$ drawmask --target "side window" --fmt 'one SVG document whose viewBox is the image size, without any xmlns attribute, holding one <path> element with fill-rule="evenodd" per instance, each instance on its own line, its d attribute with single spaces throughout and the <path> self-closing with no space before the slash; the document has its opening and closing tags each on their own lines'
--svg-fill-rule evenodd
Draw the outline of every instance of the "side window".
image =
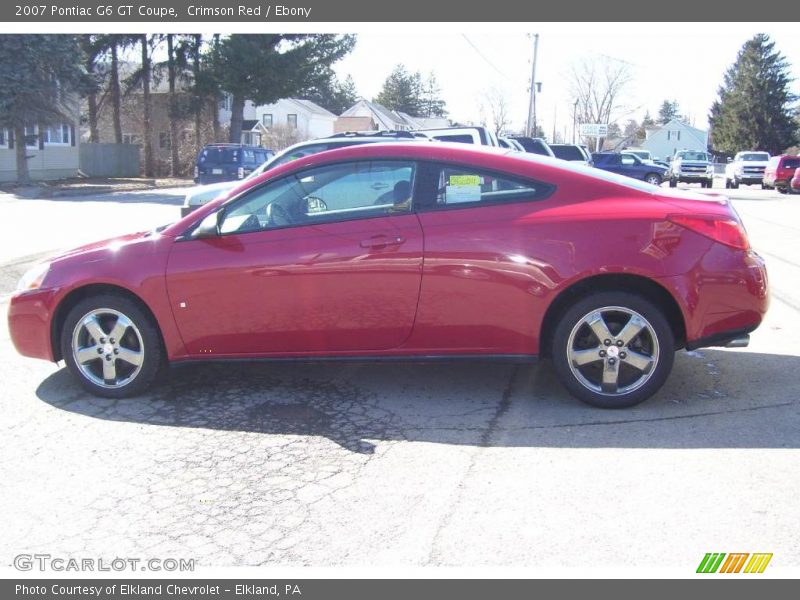
<svg viewBox="0 0 800 600">
<path fill-rule="evenodd" d="M 226 209 L 220 228 L 220 234 L 237 234 L 286 227 L 389 215 L 410 212 L 414 173 L 414 163 L 395 161 L 365 161 L 325 166 L 307 170 L 268 184 L 244 196 Z"/>
<path fill-rule="evenodd" d="M 623 165 L 627 166 L 631 166 L 635 164 L 636 163 L 635 159 L 631 156 L 621 156 L 621 161 Z"/>
<path fill-rule="evenodd" d="M 443 166 L 439 168 L 435 202 L 438 207 L 498 203 L 525 200 L 534 200 L 542 198 L 549 194 L 552 188 L 545 184 L 540 184 L 529 181 L 519 180 L 504 176 L 499 176 L 478 169 Z"/>
</svg>

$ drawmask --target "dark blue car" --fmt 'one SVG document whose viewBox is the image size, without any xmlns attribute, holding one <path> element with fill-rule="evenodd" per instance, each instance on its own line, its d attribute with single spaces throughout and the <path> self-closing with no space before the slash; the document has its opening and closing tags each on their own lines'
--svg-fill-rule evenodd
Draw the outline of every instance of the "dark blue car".
<svg viewBox="0 0 800 600">
<path fill-rule="evenodd" d="M 664 180 L 668 169 L 662 166 L 641 160 L 640 158 L 633 154 L 625 153 L 619 153 L 603 152 L 593 154 L 594 166 L 597 168 L 621 175 L 641 180 L 654 185 L 660 185 Z"/>
</svg>

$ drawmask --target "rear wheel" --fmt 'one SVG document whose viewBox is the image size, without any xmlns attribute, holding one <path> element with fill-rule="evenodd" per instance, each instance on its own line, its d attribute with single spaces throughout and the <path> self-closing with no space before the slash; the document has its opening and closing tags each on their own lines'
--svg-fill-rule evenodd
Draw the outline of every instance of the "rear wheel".
<svg viewBox="0 0 800 600">
<path fill-rule="evenodd" d="M 650 173 L 645 176 L 644 181 L 653 185 L 659 186 L 662 182 L 662 178 L 656 173 Z"/>
<path fill-rule="evenodd" d="M 152 384 L 164 362 L 164 355 L 157 327 L 152 318 L 134 301 L 123 296 L 112 294 L 102 294 L 82 300 L 68 312 L 61 334 L 61 351 L 68 369 L 85 389 L 95 395 L 112 398 L 120 398 L 132 396 L 142 393 Z"/>
<path fill-rule="evenodd" d="M 674 357 L 674 335 L 660 308 L 640 296 L 622 292 L 599 292 L 574 303 L 565 313 L 558 324 L 553 337 L 552 354 L 555 369 L 561 381 L 572 395 L 586 403 L 602 408 L 624 408 L 638 404 L 653 395 L 663 384 L 671 370 Z"/>
</svg>

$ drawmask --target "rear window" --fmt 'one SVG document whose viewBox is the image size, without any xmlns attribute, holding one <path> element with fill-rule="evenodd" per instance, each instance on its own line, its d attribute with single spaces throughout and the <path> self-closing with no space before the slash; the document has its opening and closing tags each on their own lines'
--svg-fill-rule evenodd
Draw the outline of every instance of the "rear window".
<svg viewBox="0 0 800 600">
<path fill-rule="evenodd" d="M 449 142 L 472 144 L 474 143 L 474 139 L 471 135 L 467 134 L 455 134 L 451 135 L 437 135 L 433 138 L 440 141 Z"/>
<path fill-rule="evenodd" d="M 786 169 L 793 169 L 800 168 L 800 157 L 790 158 L 784 159 L 782 167 Z"/>
<path fill-rule="evenodd" d="M 214 147 L 210 148 L 204 148 L 201 152 L 198 158 L 199 165 L 215 165 L 238 164 L 240 159 L 240 154 L 241 150 L 237 148 L 225 148 Z"/>
<path fill-rule="evenodd" d="M 577 146 L 565 145 L 566 146 L 550 145 L 551 148 L 556 157 L 564 160 L 577 161 L 585 161 L 586 159 L 581 149 Z"/>
</svg>

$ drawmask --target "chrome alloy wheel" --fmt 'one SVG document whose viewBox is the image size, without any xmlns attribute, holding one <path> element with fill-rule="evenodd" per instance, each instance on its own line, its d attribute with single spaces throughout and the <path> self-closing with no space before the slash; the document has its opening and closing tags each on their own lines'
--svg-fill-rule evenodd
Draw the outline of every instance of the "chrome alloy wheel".
<svg viewBox="0 0 800 600">
<path fill-rule="evenodd" d="M 642 315 L 630 309 L 618 306 L 608 306 L 591 311 L 579 320 L 570 333 L 567 345 L 567 357 L 569 366 L 575 378 L 586 388 L 601 395 L 616 396 L 632 392 L 645 384 L 653 375 L 659 359 L 659 344 L 654 328 Z"/>
<path fill-rule="evenodd" d="M 111 389 L 123 387 L 133 381 L 141 370 L 144 359 L 144 345 L 140 331 L 130 319 L 119 311 L 108 308 L 99 308 L 89 312 L 78 321 L 73 331 L 71 348 L 74 360 L 83 376 L 98 386 Z"/>
<path fill-rule="evenodd" d="M 656 186 L 660 185 L 661 181 L 661 179 L 656 175 L 650 175 L 645 178 L 645 182 Z"/>
</svg>

